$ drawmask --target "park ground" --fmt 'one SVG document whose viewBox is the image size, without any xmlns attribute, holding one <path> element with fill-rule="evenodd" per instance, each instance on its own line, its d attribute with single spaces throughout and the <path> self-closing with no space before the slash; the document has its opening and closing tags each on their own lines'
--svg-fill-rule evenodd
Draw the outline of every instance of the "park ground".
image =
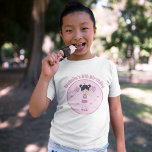
<svg viewBox="0 0 152 152">
<path fill-rule="evenodd" d="M 50 125 L 50 121 L 52 120 L 54 113 L 56 109 L 56 101 L 52 102 L 47 111 L 40 117 L 35 119 L 31 117 L 28 111 L 29 107 L 29 100 L 33 89 L 19 89 L 15 88 L 16 85 L 22 77 L 24 71 L 23 69 L 17 70 L 8 70 L 0 71 L 0 152 L 47 152 L 47 145 Z M 125 130 L 126 146 L 128 152 L 152 152 L 152 71 L 133 71 L 133 75 L 131 81 L 128 77 L 128 74 L 124 71 L 120 71 L 119 74 L 120 83 L 122 92 L 121 97 L 122 107 L 124 116 Z M 110 145 L 109 148 L 109 152 L 115 152 L 115 142 L 114 137 L 110 129 L 109 141 Z"/>
</svg>

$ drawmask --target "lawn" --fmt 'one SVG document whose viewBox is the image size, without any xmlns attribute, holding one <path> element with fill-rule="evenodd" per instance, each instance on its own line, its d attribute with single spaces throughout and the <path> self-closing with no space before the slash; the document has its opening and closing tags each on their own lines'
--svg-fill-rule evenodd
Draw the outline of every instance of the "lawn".
<svg viewBox="0 0 152 152">
<path fill-rule="evenodd" d="M 124 116 L 125 128 L 125 134 L 127 151 L 132 152 L 152 152 L 152 85 L 151 83 L 145 84 L 138 84 L 120 83 L 122 92 L 121 97 L 122 107 Z M 111 132 L 110 135 L 110 141 L 111 147 L 114 147 L 114 138 Z"/>
</svg>

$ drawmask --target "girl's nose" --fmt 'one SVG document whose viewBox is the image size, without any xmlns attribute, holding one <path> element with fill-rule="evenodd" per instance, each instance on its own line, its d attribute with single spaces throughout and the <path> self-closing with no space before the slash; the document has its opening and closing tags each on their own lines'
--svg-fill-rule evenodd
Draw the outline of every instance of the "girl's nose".
<svg viewBox="0 0 152 152">
<path fill-rule="evenodd" d="M 74 40 L 78 40 L 77 41 L 81 39 L 82 38 L 82 34 L 80 30 L 76 30 L 78 31 L 75 31 L 74 36 Z"/>
</svg>

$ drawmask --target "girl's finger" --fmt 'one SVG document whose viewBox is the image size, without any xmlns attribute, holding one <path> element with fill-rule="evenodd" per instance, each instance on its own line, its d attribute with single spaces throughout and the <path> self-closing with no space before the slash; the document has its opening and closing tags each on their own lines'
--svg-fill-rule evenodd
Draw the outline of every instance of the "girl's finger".
<svg viewBox="0 0 152 152">
<path fill-rule="evenodd" d="M 49 55 L 48 55 L 47 59 L 50 65 L 53 65 L 59 61 L 60 57 L 61 56 L 57 53 L 53 53 Z"/>
</svg>

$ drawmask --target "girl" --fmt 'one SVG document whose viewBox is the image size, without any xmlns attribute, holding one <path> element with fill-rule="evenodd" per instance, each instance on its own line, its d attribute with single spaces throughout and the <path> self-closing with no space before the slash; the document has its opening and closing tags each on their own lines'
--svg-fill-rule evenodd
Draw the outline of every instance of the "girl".
<svg viewBox="0 0 152 152">
<path fill-rule="evenodd" d="M 58 52 L 52 53 L 42 60 L 42 71 L 38 82 L 30 100 L 30 112 L 33 117 L 39 117 L 46 109 L 55 96 L 58 102 L 57 109 L 51 124 L 50 135 L 48 146 L 48 152 L 107 152 L 108 142 L 109 124 L 110 119 L 116 140 L 117 152 L 126 152 L 125 148 L 124 129 L 122 112 L 120 100 L 120 88 L 116 68 L 114 64 L 107 60 L 96 57 L 92 54 L 90 49 L 96 32 L 96 28 L 94 16 L 91 10 L 78 2 L 70 2 L 62 12 L 60 20 L 60 34 L 66 46 L 72 45 L 76 46 L 76 50 L 70 57 L 66 58 L 59 63 L 60 55 Z M 84 108 L 84 93 L 82 93 L 82 87 L 87 86 L 87 93 L 85 97 L 85 111 Z"/>
</svg>

